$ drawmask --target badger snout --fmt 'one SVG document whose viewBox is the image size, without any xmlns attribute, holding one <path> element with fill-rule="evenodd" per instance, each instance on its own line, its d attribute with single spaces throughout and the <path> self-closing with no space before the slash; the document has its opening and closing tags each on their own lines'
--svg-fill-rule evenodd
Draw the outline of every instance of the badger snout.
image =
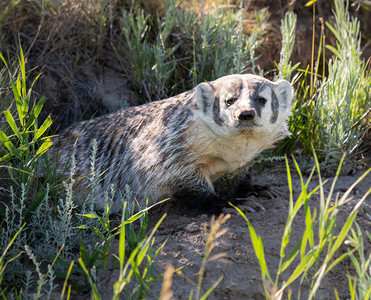
<svg viewBox="0 0 371 300">
<path fill-rule="evenodd" d="M 239 121 L 249 121 L 253 120 L 256 116 L 256 112 L 253 110 L 245 110 L 240 113 L 238 117 Z"/>
</svg>

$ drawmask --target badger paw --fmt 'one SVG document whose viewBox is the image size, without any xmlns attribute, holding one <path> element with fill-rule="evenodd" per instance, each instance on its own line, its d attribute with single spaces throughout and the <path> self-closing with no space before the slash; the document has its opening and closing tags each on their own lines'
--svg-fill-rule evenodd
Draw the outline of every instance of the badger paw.
<svg viewBox="0 0 371 300">
<path fill-rule="evenodd" d="M 266 209 L 262 204 L 257 201 L 256 197 L 252 196 L 244 198 L 235 198 L 233 202 L 240 209 L 244 212 L 246 212 L 250 213 L 250 212 L 254 213 L 262 211 L 266 211 Z M 234 208 L 228 207 L 224 207 L 221 212 L 225 213 L 236 214 L 237 212 Z"/>
<path fill-rule="evenodd" d="M 272 188 L 267 185 L 251 184 L 250 180 L 248 179 L 247 179 L 240 182 L 239 183 L 237 187 L 237 193 L 239 196 L 239 198 L 247 198 L 251 196 L 254 196 L 258 198 L 262 197 L 272 199 L 280 197 L 282 197 L 280 193 L 276 190 Z"/>
</svg>

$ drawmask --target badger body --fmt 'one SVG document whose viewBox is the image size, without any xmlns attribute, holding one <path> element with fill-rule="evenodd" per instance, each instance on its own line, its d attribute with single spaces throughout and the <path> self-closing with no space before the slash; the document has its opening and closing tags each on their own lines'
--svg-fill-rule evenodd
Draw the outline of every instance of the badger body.
<svg viewBox="0 0 371 300">
<path fill-rule="evenodd" d="M 195 203 L 216 197 L 213 184 L 218 178 L 243 166 L 258 154 L 289 134 L 286 121 L 292 107 L 292 90 L 290 84 L 283 80 L 272 82 L 259 76 L 251 75 L 229 75 L 210 82 L 201 83 L 193 89 L 174 97 L 120 110 L 114 113 L 83 122 L 63 132 L 56 147 L 60 152 L 59 160 L 61 173 L 73 152 L 76 160 L 76 176 L 87 176 L 90 172 L 90 158 L 94 138 L 97 146 L 95 171 L 103 175 L 94 190 L 94 198 L 98 207 L 104 207 L 105 203 L 103 193 L 113 184 L 117 192 L 129 185 L 133 196 L 142 204 L 148 198 L 151 204 L 166 198 L 181 199 Z M 122 206 L 117 195 L 114 199 L 112 210 L 118 212 Z M 81 184 L 87 185 L 88 181 L 84 179 Z"/>
</svg>

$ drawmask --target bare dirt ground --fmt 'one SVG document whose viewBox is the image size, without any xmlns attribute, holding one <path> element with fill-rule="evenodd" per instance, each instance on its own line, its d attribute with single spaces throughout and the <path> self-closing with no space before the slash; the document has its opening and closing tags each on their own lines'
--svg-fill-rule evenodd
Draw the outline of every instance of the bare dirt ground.
<svg viewBox="0 0 371 300">
<path fill-rule="evenodd" d="M 163 273 L 170 262 L 174 268 L 183 267 L 182 271 L 183 275 L 173 274 L 171 290 L 173 294 L 173 299 L 188 299 L 191 290 L 196 288 L 187 279 L 197 282 L 201 265 L 205 242 L 204 226 L 209 227 L 211 217 L 205 214 L 191 217 L 188 211 L 170 202 L 160 207 L 156 208 L 150 212 L 150 221 L 154 224 L 166 212 L 166 217 L 156 233 L 155 250 L 168 238 L 163 250 L 157 259 L 155 269 L 158 274 Z M 247 224 L 241 216 L 236 213 L 232 212 L 231 217 L 221 228 L 228 231 L 216 240 L 217 246 L 211 254 L 226 253 L 225 258 L 207 263 L 202 289 L 204 294 L 222 275 L 223 279 L 208 299 L 264 299 L 264 289 L 262 283 L 259 264 L 254 252 L 251 242 Z M 274 280 L 279 260 L 280 244 L 288 213 L 289 195 L 286 172 L 282 163 L 281 170 L 273 172 L 271 167 L 258 174 L 253 175 L 257 183 L 266 183 L 282 195 L 273 199 L 251 197 L 265 207 L 266 211 L 251 212 L 245 213 L 258 234 L 262 237 L 269 271 Z M 336 267 L 324 278 L 315 299 L 335 299 L 334 289 L 337 289 L 340 299 L 348 299 L 348 282 L 347 275 L 354 271 L 350 259 L 342 262 Z M 354 188 L 350 195 L 352 199 L 347 205 L 342 208 L 337 220 L 337 229 L 344 223 L 352 208 L 362 197 L 371 186 L 371 176 L 367 176 L 361 183 Z M 371 197 L 367 197 L 356 219 L 363 230 L 371 231 Z M 339 177 L 335 190 L 335 194 L 342 195 L 361 175 L 365 170 L 357 170 L 353 175 L 344 174 Z M 301 209 L 294 223 L 288 253 L 300 238 L 305 226 L 304 219 L 304 209 Z M 112 288 L 118 277 L 118 270 L 109 270 L 105 279 L 101 284 L 102 288 L 106 287 L 105 299 L 110 299 Z M 151 294 L 147 299 L 156 299 L 161 291 L 162 279 L 158 279 L 151 284 Z M 299 176 L 292 170 L 293 180 L 294 200 L 295 202 L 301 191 Z M 311 208 L 319 209 L 319 193 L 311 197 L 310 204 Z M 302 286 L 302 298 L 308 295 L 309 289 L 304 282 Z M 314 176 L 310 185 L 310 190 L 318 185 L 318 176 Z M 329 190 L 333 177 L 326 177 L 329 181 L 324 188 L 326 195 Z M 294 271 L 295 263 L 280 279 L 284 279 Z M 295 296 L 299 285 L 297 279 L 291 287 Z M 338 252 L 337 257 L 345 252 L 347 248 L 344 244 Z M 370 242 L 366 241 L 366 249 L 370 252 Z M 114 252 L 119 241 L 115 241 Z M 267 174 L 272 174 L 268 182 Z"/>
</svg>

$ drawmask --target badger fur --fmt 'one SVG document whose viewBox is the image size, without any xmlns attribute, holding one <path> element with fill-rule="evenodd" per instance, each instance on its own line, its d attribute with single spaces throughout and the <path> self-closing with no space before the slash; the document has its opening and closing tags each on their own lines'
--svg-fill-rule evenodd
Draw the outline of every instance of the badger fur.
<svg viewBox="0 0 371 300">
<path fill-rule="evenodd" d="M 90 160 L 92 140 L 96 139 L 97 147 L 95 170 L 99 173 L 104 173 L 94 192 L 94 198 L 98 207 L 105 207 L 103 193 L 113 184 L 116 190 L 122 190 L 126 185 L 130 186 L 133 197 L 143 204 L 147 197 L 151 203 L 167 198 L 181 199 L 195 203 L 216 197 L 213 184 L 218 178 L 243 166 L 258 154 L 289 134 L 286 121 L 292 106 L 292 90 L 290 84 L 284 80 L 273 82 L 256 75 L 229 75 L 210 82 L 201 83 L 191 90 L 174 97 L 134 107 L 126 108 L 111 114 L 80 123 L 64 131 L 60 136 L 56 148 L 60 151 L 58 171 L 62 171 L 73 153 L 76 163 L 76 176 L 87 176 L 90 172 Z M 119 197 L 115 197 L 112 210 L 118 212 L 122 206 Z M 80 184 L 87 185 L 87 180 L 82 180 Z"/>
</svg>

